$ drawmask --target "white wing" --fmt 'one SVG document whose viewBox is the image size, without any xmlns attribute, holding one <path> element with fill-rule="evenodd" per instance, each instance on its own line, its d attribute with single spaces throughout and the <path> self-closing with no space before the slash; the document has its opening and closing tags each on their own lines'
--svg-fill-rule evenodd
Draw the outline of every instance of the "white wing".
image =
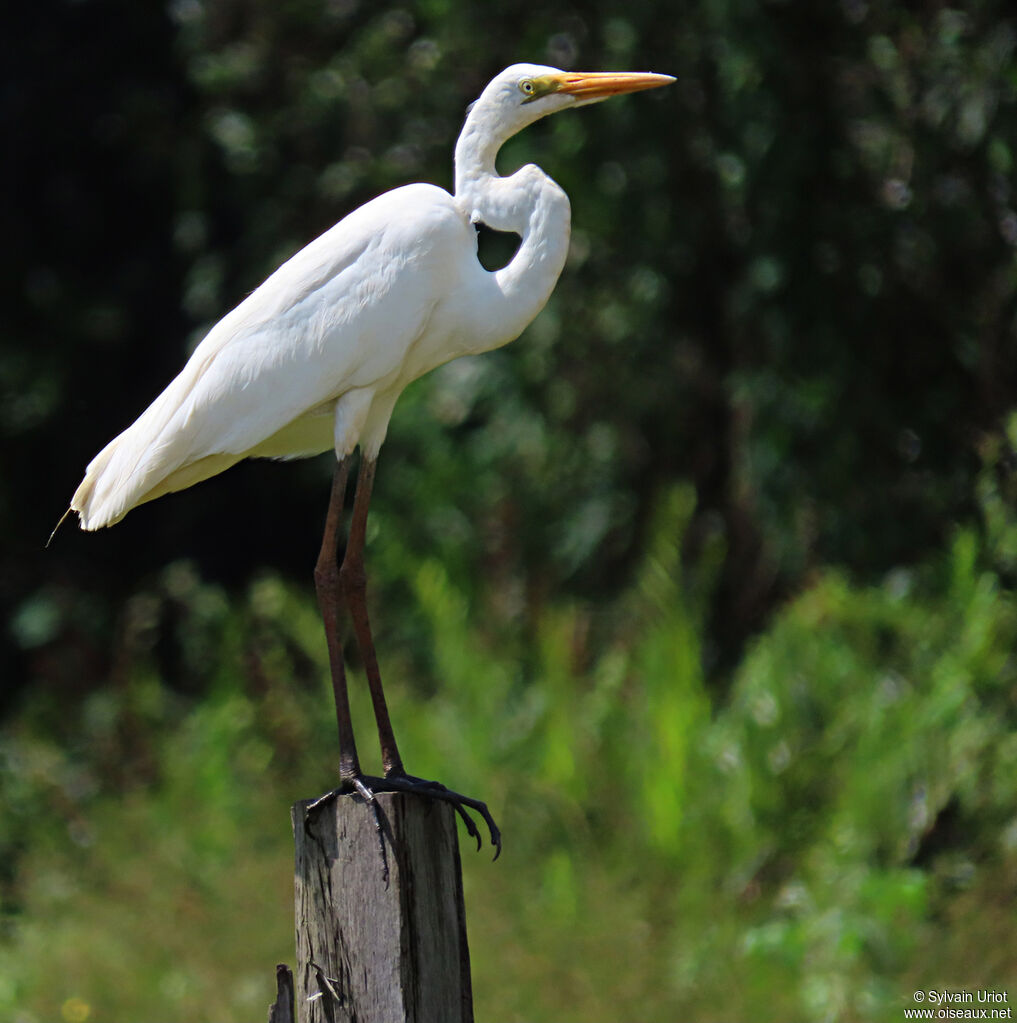
<svg viewBox="0 0 1017 1023">
<path fill-rule="evenodd" d="M 86 530 L 113 524 L 137 504 L 209 477 L 248 455 L 299 456 L 326 450 L 332 445 L 337 401 L 359 391 L 364 412 L 373 394 L 387 391 L 399 381 L 406 354 L 425 331 L 438 304 L 456 290 L 466 256 L 474 250 L 474 233 L 448 193 L 431 185 L 413 185 L 391 191 L 358 209 L 290 259 L 208 333 L 178 376 L 137 420 L 93 459 L 71 503 Z"/>
</svg>

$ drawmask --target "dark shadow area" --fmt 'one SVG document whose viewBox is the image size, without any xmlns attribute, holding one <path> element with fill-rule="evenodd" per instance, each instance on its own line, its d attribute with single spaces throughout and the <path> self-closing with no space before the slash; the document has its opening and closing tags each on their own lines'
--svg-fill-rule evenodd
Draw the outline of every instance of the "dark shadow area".
<svg viewBox="0 0 1017 1023">
<path fill-rule="evenodd" d="M 478 237 L 478 258 L 484 268 L 489 271 L 501 269 L 513 259 L 521 243 L 520 236 L 512 232 L 505 232 L 497 231 L 482 223 L 475 224 Z"/>
</svg>

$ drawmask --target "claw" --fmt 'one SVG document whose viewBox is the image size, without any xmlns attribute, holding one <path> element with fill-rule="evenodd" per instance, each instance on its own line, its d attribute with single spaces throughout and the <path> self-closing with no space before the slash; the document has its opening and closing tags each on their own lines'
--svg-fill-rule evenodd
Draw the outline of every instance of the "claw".
<svg viewBox="0 0 1017 1023">
<path fill-rule="evenodd" d="M 467 815 L 466 808 L 471 809 L 482 817 L 488 827 L 491 843 L 495 850 L 493 861 L 497 859 L 501 852 L 501 834 L 485 802 L 458 794 L 438 782 L 428 781 L 407 775 L 389 775 L 385 780 L 394 790 L 412 792 L 432 798 L 451 803 L 464 820 L 468 821 L 467 829 L 471 836 L 476 838 L 479 850 L 483 843 L 474 822 Z"/>
<path fill-rule="evenodd" d="M 321 796 L 306 807 L 304 825 L 308 834 L 310 815 L 338 795 L 354 791 L 376 810 L 376 816 L 378 808 L 374 796 L 381 792 L 406 792 L 445 802 L 450 803 L 463 821 L 469 836 L 476 840 L 478 852 L 482 847 L 482 837 L 479 829 L 467 810 L 471 810 L 481 816 L 489 831 L 491 844 L 495 850 L 493 861 L 498 859 L 502 847 L 500 831 L 485 803 L 450 790 L 440 783 L 402 774 L 392 774 L 382 778 L 363 776 L 351 779 L 341 787 Z"/>
<path fill-rule="evenodd" d="M 317 798 L 308 804 L 304 810 L 304 820 L 303 822 L 305 834 L 310 838 L 315 838 L 310 828 L 312 815 L 329 802 L 333 800 L 343 793 L 341 789 L 334 789 Z"/>
</svg>

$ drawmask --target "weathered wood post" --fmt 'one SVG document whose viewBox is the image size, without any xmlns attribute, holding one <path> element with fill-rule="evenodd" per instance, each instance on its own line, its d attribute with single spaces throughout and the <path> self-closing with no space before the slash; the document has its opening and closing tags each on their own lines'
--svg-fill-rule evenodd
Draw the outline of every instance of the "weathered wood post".
<svg viewBox="0 0 1017 1023">
<path fill-rule="evenodd" d="M 292 972 L 284 963 L 276 966 L 277 986 L 277 997 L 275 1003 L 269 1008 L 268 1023 L 295 1023 L 294 1008 L 294 985 Z"/>
<path fill-rule="evenodd" d="M 342 796 L 318 810 L 305 830 L 305 801 L 291 808 L 295 844 L 296 934 L 297 960 L 294 976 L 296 1023 L 473 1023 L 469 957 L 455 812 L 450 805 L 398 792 L 377 795 L 379 816 L 358 796 Z"/>
</svg>

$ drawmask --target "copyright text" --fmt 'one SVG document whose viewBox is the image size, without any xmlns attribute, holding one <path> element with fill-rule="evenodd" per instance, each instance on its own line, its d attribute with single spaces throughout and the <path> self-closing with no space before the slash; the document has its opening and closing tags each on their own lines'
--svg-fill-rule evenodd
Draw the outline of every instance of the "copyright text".
<svg viewBox="0 0 1017 1023">
<path fill-rule="evenodd" d="M 1013 1018 L 1007 991 L 987 989 L 970 990 L 933 988 L 916 990 L 913 995 L 914 1007 L 904 1008 L 904 1018 L 910 1020 L 959 1020 L 968 1019 L 1009 1020 Z"/>
</svg>

